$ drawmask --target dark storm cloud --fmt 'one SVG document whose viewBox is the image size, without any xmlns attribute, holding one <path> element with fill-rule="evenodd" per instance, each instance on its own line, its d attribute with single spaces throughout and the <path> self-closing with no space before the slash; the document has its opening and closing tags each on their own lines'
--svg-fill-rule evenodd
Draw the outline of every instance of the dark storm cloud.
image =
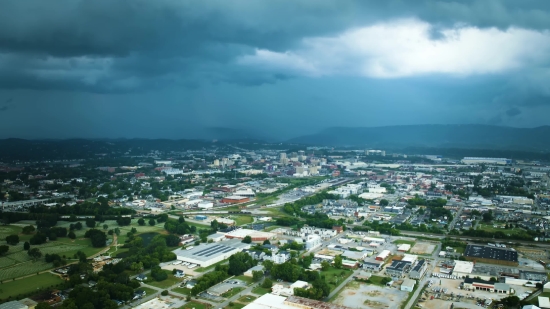
<svg viewBox="0 0 550 309">
<path fill-rule="evenodd" d="M 7 88 L 63 89 L 105 92 L 155 88 L 172 83 L 195 86 L 202 81 L 257 85 L 293 77 L 281 72 L 272 73 L 237 67 L 231 64 L 237 56 L 251 53 L 257 48 L 284 51 L 296 45 L 305 37 L 332 35 L 347 29 L 389 19 L 417 17 L 439 27 L 462 23 L 484 27 L 507 28 L 511 26 L 538 29 L 550 29 L 550 3 L 546 1 L 421 1 L 379 1 L 293 0 L 262 2 L 250 1 L 112 0 L 81 1 L 71 0 L 46 1 L 40 0 L 7 0 L 2 2 L 0 12 L 0 87 Z M 439 31 L 433 30 L 433 37 L 437 39 Z"/>
<path fill-rule="evenodd" d="M 506 111 L 506 115 L 509 117 L 513 117 L 517 116 L 521 114 L 521 110 L 518 110 L 520 109 L 514 107 L 514 108 L 509 109 Z"/>
</svg>

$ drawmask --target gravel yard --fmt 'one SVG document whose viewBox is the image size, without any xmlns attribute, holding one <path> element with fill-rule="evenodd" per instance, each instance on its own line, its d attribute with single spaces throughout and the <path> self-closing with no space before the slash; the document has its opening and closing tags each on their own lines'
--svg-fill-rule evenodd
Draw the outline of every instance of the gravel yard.
<svg viewBox="0 0 550 309">
<path fill-rule="evenodd" d="M 409 293 L 395 288 L 382 287 L 374 285 L 352 281 L 344 288 L 332 302 L 339 305 L 343 305 L 352 308 L 395 309 L 400 308 L 402 303 L 407 299 Z"/>
</svg>

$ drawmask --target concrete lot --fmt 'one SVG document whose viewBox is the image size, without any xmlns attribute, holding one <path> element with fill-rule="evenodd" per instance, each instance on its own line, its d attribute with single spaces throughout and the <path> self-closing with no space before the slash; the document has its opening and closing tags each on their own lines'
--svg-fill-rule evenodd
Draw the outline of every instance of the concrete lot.
<svg viewBox="0 0 550 309">
<path fill-rule="evenodd" d="M 173 265 L 170 263 L 168 264 L 163 265 L 165 266 L 161 266 L 162 269 L 171 271 L 174 269 L 182 270 L 185 274 L 185 275 L 195 277 L 203 274 L 193 271 L 198 268 L 196 267 L 193 269 L 189 269 L 185 266 L 180 264 L 181 265 Z"/>
<path fill-rule="evenodd" d="M 339 305 L 343 305 L 352 308 L 369 308 L 380 309 L 384 308 L 391 309 L 396 309 L 400 308 L 402 303 L 407 299 L 409 293 L 395 288 L 383 287 L 352 281 L 344 288 L 332 302 Z"/>
<path fill-rule="evenodd" d="M 415 254 L 425 254 L 430 255 L 435 249 L 436 245 L 431 243 L 423 242 L 418 242 L 411 248 L 410 253 Z"/>
<path fill-rule="evenodd" d="M 492 293 L 484 291 L 466 291 L 458 288 L 463 280 L 444 279 L 436 278 L 428 278 L 433 281 L 433 285 L 429 288 L 425 288 L 428 293 L 424 296 L 427 300 L 419 303 L 425 308 L 430 309 L 435 309 L 448 308 L 453 303 L 455 304 L 455 308 L 483 308 L 476 305 L 476 299 L 490 299 L 497 300 L 508 296 L 510 295 Z M 519 295 L 525 292 L 529 293 L 535 290 L 534 288 L 530 288 L 521 286 L 510 285 L 515 291 L 515 295 Z M 437 288 L 444 288 L 448 289 L 446 294 L 438 293 L 433 290 Z M 458 302 L 456 296 L 456 295 L 461 295 L 463 296 Z M 449 298 L 452 292 L 455 296 L 453 299 Z M 435 296 L 433 300 L 430 300 L 431 296 Z M 438 294 L 440 295 L 440 299 L 436 298 Z M 468 298 L 469 296 L 473 296 L 473 298 Z"/>
</svg>

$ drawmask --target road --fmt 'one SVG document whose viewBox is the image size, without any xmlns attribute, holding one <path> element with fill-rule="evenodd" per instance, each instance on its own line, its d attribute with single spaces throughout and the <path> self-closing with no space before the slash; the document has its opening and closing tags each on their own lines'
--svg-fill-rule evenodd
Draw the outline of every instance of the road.
<svg viewBox="0 0 550 309">
<path fill-rule="evenodd" d="M 408 309 L 412 308 L 415 304 L 421 292 L 429 279 L 430 275 L 433 271 L 436 265 L 438 264 L 439 260 L 438 254 L 441 248 L 440 249 L 441 244 L 438 244 L 431 257 L 432 261 L 430 265 L 426 271 L 422 279 L 417 282 L 417 287 L 409 301 L 404 308 L 404 309 Z"/>
</svg>

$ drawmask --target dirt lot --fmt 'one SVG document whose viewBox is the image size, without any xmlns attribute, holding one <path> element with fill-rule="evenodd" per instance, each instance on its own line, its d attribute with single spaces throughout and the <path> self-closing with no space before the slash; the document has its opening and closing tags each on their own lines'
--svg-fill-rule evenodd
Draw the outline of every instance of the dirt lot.
<svg viewBox="0 0 550 309">
<path fill-rule="evenodd" d="M 494 300 L 503 298 L 509 295 L 502 294 L 498 294 L 482 291 L 467 291 L 459 289 L 458 288 L 462 280 L 458 280 L 434 278 L 428 278 L 433 281 L 433 285 L 425 290 L 428 293 L 423 295 L 427 300 L 419 303 L 426 309 L 435 309 L 448 308 L 453 303 L 455 304 L 454 308 L 483 308 L 476 305 L 476 298 L 485 299 L 492 299 Z M 531 292 L 535 289 L 519 286 L 511 285 L 511 288 L 515 290 L 515 295 L 519 295 L 525 292 Z M 440 294 L 440 299 L 436 298 L 430 300 L 431 295 L 435 296 L 439 293 L 434 292 L 433 288 L 448 288 L 447 295 Z M 459 302 L 455 297 L 452 301 L 449 297 L 451 293 L 464 296 Z M 466 296 L 473 296 L 473 298 L 469 298 Z"/>
<path fill-rule="evenodd" d="M 330 256 L 336 256 L 341 254 L 343 252 L 332 250 L 326 248 L 322 250 L 317 253 L 320 254 Z"/>
<path fill-rule="evenodd" d="M 362 308 L 385 309 L 396 309 L 400 308 L 402 303 L 407 299 L 409 293 L 395 288 L 382 287 L 353 281 L 346 285 L 346 286 L 332 302 L 339 305 L 343 305 L 352 308 Z"/>
<path fill-rule="evenodd" d="M 434 244 L 423 242 L 418 242 L 411 248 L 410 253 L 417 254 L 432 254 L 432 253 L 435 249 L 436 245 Z"/>
</svg>

